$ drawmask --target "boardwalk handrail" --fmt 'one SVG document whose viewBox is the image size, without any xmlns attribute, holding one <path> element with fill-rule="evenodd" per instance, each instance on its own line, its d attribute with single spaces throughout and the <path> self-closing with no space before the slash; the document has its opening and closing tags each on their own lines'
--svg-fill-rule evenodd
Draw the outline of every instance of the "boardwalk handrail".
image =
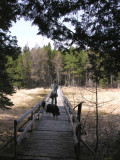
<svg viewBox="0 0 120 160">
<path fill-rule="evenodd" d="M 73 133 L 73 137 L 75 148 L 76 153 L 78 160 L 80 159 L 80 142 L 89 150 L 96 159 L 96 160 L 100 160 L 99 159 L 96 154 L 88 144 L 82 140 L 81 136 L 84 132 L 85 135 L 87 133 L 82 129 L 81 122 L 81 113 L 82 103 L 84 102 L 82 102 L 75 107 L 74 108 L 73 108 L 71 104 L 64 94 L 63 93 L 61 89 L 61 93 L 63 97 L 63 103 L 67 112 L 72 128 Z M 76 108 L 78 105 L 78 114 L 76 117 L 76 113 L 74 109 L 75 108 Z"/>
<path fill-rule="evenodd" d="M 61 89 L 61 93 L 63 97 L 63 103 L 65 107 L 67 113 L 71 124 L 73 134 L 73 138 L 75 147 L 75 151 L 78 158 L 79 156 L 79 147 L 80 139 L 79 141 L 80 136 L 77 134 L 81 133 L 77 130 L 80 130 L 81 126 L 80 128 L 80 123 L 77 118 L 76 115 L 76 114 L 71 104 L 63 93 Z"/>
<path fill-rule="evenodd" d="M 33 125 L 34 121 L 38 118 L 37 117 L 39 118 L 39 114 L 41 113 L 41 108 L 42 110 L 41 106 L 42 102 L 46 100 L 46 98 L 48 98 L 50 94 L 50 93 L 44 97 L 38 104 L 33 107 L 18 119 L 16 120 L 14 120 L 14 152 L 16 157 L 16 148 L 17 144 L 21 142 L 25 135 L 27 133 L 31 126 L 31 130 L 33 129 Z M 28 118 L 18 129 L 18 124 L 19 126 L 21 122 L 22 123 L 25 118 L 27 118 L 28 116 Z M 25 126 L 27 124 L 28 122 L 28 124 L 24 129 L 23 131 L 22 129 L 24 125 Z M 18 137 L 17 132 L 21 132 L 22 131 L 22 132 Z"/>
<path fill-rule="evenodd" d="M 17 120 L 16 119 L 18 125 L 22 120 L 23 120 L 30 114 L 37 108 L 40 106 L 38 105 L 41 105 L 44 100 L 49 96 L 47 94 L 42 100 L 28 111 Z"/>
</svg>

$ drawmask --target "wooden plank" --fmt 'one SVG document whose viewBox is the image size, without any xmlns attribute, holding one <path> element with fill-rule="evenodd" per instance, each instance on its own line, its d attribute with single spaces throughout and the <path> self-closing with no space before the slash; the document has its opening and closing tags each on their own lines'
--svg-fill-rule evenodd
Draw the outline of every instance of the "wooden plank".
<svg viewBox="0 0 120 160">
<path fill-rule="evenodd" d="M 30 144 L 32 143 L 29 143 L 25 142 L 27 143 L 23 146 L 22 144 L 21 149 L 19 146 L 18 150 L 19 148 L 18 153 L 18 155 L 32 155 L 32 156 L 34 155 L 40 157 L 46 157 L 44 156 L 51 157 L 62 157 L 60 158 L 65 157 L 63 158 L 68 157 L 74 158 L 75 156 L 73 147 L 70 147 L 74 145 L 73 144 L 72 142 L 64 141 L 65 142 L 61 141 L 57 141 L 53 142 L 53 140 L 44 140 L 44 142 L 41 141 L 41 143 L 35 143 L 37 142 Z"/>
<path fill-rule="evenodd" d="M 52 138 L 54 139 L 63 138 L 61 139 L 66 138 L 68 139 L 69 137 L 71 140 L 72 134 L 71 132 L 60 132 L 60 133 L 53 131 L 47 132 L 49 131 L 37 131 L 35 130 L 32 134 L 30 137 L 29 135 L 30 139 L 35 137 L 36 139 L 39 138 L 44 139 L 48 139 Z"/>
<path fill-rule="evenodd" d="M 44 119 L 41 119 L 39 123 L 38 122 L 35 128 L 35 130 L 42 130 L 55 131 L 59 131 L 57 132 L 61 131 L 65 131 L 63 132 L 70 131 L 71 133 L 71 128 L 69 122 L 68 121 L 64 121 L 64 123 L 62 120 L 62 122 L 58 120 L 54 119 L 42 118 Z"/>
<path fill-rule="evenodd" d="M 22 155 L 24 156 L 19 156 L 18 159 L 21 160 L 22 159 L 27 160 L 25 159 L 29 160 L 28 159 L 30 160 L 76 160 L 76 158 L 64 157 L 66 158 L 62 157 L 63 158 L 61 159 L 61 157 L 46 157 L 48 156 L 42 157 L 32 156 L 28 156 L 24 155 L 26 156 Z"/>
</svg>

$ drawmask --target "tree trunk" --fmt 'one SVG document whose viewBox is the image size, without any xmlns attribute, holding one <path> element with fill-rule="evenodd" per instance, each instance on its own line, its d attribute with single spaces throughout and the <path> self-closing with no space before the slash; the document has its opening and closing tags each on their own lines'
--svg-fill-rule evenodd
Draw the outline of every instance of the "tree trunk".
<svg viewBox="0 0 120 160">
<path fill-rule="evenodd" d="M 88 80 L 87 71 L 86 69 L 85 80 L 86 80 L 85 85 L 88 86 Z"/>
<path fill-rule="evenodd" d="M 98 148 L 99 139 L 99 135 L 97 134 L 99 134 L 98 127 L 99 118 L 98 113 L 98 90 L 97 85 L 98 85 L 96 80 L 96 141 L 95 152 L 97 152 Z"/>
</svg>

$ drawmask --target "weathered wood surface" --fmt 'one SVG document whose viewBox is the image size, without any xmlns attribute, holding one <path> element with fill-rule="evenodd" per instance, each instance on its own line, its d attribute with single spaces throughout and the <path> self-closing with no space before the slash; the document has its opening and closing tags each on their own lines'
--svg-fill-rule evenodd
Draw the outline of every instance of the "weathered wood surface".
<svg viewBox="0 0 120 160">
<path fill-rule="evenodd" d="M 42 116 L 39 120 L 37 120 L 35 127 L 34 125 L 34 130 L 26 136 L 22 142 L 18 145 L 17 150 L 17 158 L 20 159 L 30 159 L 49 160 L 60 160 L 58 159 L 65 160 L 76 160 L 76 155 L 75 155 L 73 139 L 72 130 L 70 124 L 68 120 L 67 115 L 62 102 L 62 98 L 59 92 L 58 93 L 58 104 L 60 111 L 60 116 L 58 116 L 58 118 L 53 119 L 52 115 L 47 114 L 44 112 Z"/>
</svg>

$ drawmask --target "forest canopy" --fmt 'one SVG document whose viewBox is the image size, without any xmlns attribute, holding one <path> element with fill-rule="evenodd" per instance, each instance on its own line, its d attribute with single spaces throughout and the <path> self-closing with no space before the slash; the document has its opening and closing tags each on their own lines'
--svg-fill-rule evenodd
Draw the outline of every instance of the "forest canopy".
<svg viewBox="0 0 120 160">
<path fill-rule="evenodd" d="M 63 49 L 69 49 L 73 44 L 79 49 L 89 49 L 95 52 L 100 54 L 100 57 L 103 57 L 103 64 L 106 70 L 109 70 L 109 72 L 115 73 L 119 72 L 120 66 L 119 60 L 120 58 L 120 53 L 119 55 L 120 47 L 120 5 L 118 0 L 81 0 L 77 0 L 73 1 L 69 0 L 57 1 L 50 0 L 42 1 L 31 1 L 26 1 L 25 5 L 23 2 L 22 14 L 25 18 L 33 21 L 33 23 L 39 27 L 39 34 L 45 35 L 55 41 L 56 45 Z"/>
</svg>

